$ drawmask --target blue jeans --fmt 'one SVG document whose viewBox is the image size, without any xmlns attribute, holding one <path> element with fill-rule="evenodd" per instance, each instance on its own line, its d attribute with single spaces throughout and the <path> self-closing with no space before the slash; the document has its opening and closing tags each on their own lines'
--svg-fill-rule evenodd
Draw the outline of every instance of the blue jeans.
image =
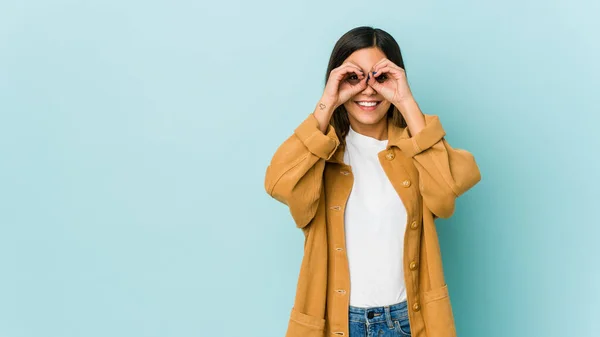
<svg viewBox="0 0 600 337">
<path fill-rule="evenodd" d="M 349 337 L 402 337 L 411 336 L 408 314 L 407 300 L 391 305 L 376 307 L 367 307 L 369 308 L 349 306 Z"/>
</svg>

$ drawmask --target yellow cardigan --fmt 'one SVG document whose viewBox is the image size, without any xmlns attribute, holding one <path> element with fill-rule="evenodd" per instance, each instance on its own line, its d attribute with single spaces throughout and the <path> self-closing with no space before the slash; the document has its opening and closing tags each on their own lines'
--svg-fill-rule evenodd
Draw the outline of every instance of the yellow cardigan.
<svg viewBox="0 0 600 337">
<path fill-rule="evenodd" d="M 294 303 L 290 313 L 286 337 L 349 336 L 348 312 L 350 285 L 347 255 L 345 250 L 344 211 L 353 183 L 352 168 L 343 162 L 344 146 L 339 140 L 331 124 L 324 135 L 315 116 L 311 113 L 278 148 L 267 167 L 264 184 L 268 194 L 288 206 L 296 226 L 304 233 L 304 253 L 300 269 Z M 481 180 L 480 172 L 472 154 L 465 150 L 452 148 L 444 138 L 445 134 L 438 116 L 424 114 L 426 125 L 418 134 L 412 136 L 407 127 L 400 128 L 388 122 L 388 146 L 377 155 L 381 165 L 406 208 L 408 216 L 405 233 L 403 262 L 411 331 L 413 337 L 452 337 L 457 335 L 447 285 L 445 281 L 439 244 L 434 221 L 436 217 L 447 218 L 454 213 L 455 199 Z"/>
</svg>

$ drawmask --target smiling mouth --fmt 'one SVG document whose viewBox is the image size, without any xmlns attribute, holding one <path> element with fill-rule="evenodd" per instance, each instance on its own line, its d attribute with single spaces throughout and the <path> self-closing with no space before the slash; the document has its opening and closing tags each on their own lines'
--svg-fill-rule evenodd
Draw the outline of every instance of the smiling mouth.
<svg viewBox="0 0 600 337">
<path fill-rule="evenodd" d="M 354 101 L 355 104 L 363 110 L 367 110 L 368 111 L 373 110 L 378 107 L 381 102 L 382 101 Z"/>
</svg>

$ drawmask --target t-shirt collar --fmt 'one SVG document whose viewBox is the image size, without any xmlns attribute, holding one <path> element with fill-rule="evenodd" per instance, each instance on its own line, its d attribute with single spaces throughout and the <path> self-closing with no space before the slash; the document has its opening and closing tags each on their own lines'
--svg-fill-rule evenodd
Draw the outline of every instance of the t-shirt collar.
<svg viewBox="0 0 600 337">
<path fill-rule="evenodd" d="M 349 130 L 346 138 L 346 142 L 351 143 L 358 146 L 369 146 L 386 147 L 388 140 L 381 140 L 368 136 L 361 134 L 356 131 L 349 125 Z"/>
</svg>

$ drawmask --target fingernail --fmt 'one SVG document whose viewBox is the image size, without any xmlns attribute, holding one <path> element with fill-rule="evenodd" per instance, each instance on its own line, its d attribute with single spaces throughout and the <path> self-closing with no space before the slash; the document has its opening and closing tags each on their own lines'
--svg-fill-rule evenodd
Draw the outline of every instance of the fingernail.
<svg viewBox="0 0 600 337">
<path fill-rule="evenodd" d="M 374 71 L 373 70 L 373 74 L 376 74 L 378 72 Z"/>
</svg>

